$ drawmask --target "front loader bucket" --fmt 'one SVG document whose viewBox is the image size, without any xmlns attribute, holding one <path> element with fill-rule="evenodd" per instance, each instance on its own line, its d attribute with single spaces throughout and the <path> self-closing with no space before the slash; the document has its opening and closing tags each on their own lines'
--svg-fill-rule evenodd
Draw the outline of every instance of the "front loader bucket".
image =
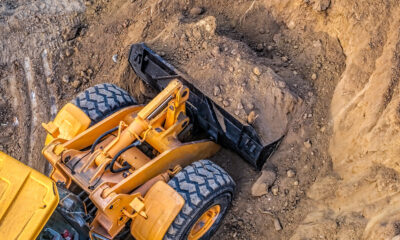
<svg viewBox="0 0 400 240">
<path fill-rule="evenodd" d="M 266 160 L 269 158 L 279 145 L 283 136 L 273 142 L 266 145 L 262 145 L 260 138 L 253 127 L 247 124 L 243 124 L 205 95 L 189 82 L 172 66 L 143 43 L 133 44 L 130 51 L 129 60 L 131 66 L 137 75 L 140 78 L 155 89 L 159 91 L 165 88 L 171 79 L 178 79 L 184 83 L 191 91 L 187 106 L 187 112 L 194 126 L 207 132 L 212 139 L 223 146 L 236 152 L 251 164 L 257 169 L 261 169 Z"/>
</svg>

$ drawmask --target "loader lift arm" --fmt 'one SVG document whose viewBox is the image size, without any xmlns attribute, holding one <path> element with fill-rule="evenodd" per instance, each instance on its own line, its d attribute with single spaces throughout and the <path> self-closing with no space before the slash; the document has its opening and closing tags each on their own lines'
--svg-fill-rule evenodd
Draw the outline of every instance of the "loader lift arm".
<svg viewBox="0 0 400 240">
<path fill-rule="evenodd" d="M 243 124 L 201 92 L 183 77 L 181 73 L 159 56 L 143 43 L 138 43 L 131 46 L 129 61 L 131 66 L 137 75 L 149 85 L 158 91 L 163 90 L 172 79 L 179 79 L 184 85 L 188 87 L 191 93 L 186 105 L 188 115 L 193 123 L 194 126 L 207 132 L 210 137 L 218 143 L 236 152 L 253 166 L 257 169 L 261 169 L 265 162 L 277 148 L 283 138 L 283 136 L 271 143 L 263 144 L 260 137 L 251 125 Z"/>
</svg>

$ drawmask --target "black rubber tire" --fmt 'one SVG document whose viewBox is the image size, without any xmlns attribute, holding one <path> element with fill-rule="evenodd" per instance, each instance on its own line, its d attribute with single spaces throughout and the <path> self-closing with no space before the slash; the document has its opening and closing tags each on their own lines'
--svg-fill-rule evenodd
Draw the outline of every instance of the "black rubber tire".
<svg viewBox="0 0 400 240">
<path fill-rule="evenodd" d="M 113 84 L 108 83 L 104 83 L 93 86 L 78 94 L 76 98 L 73 100 L 71 102 L 82 110 L 91 120 L 91 125 L 93 125 L 120 109 L 132 105 L 137 104 L 137 101 L 124 90 Z"/>
<path fill-rule="evenodd" d="M 219 216 L 211 227 L 200 239 L 209 239 L 216 231 L 220 225 L 230 205 L 233 198 L 235 187 L 235 183 L 228 173 L 214 163 L 208 160 L 200 160 L 186 167 L 170 180 L 168 184 L 173 188 L 185 199 L 185 203 L 182 209 L 169 228 L 164 236 L 164 240 L 186 240 L 193 225 L 204 212 L 214 205 L 219 204 L 221 208 Z"/>
</svg>

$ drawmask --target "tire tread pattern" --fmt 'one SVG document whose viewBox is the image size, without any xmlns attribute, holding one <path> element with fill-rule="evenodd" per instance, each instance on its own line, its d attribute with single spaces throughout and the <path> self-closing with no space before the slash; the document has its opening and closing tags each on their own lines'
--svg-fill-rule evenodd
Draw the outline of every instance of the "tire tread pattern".
<svg viewBox="0 0 400 240">
<path fill-rule="evenodd" d="M 76 98 L 73 100 L 71 102 L 82 110 L 91 120 L 91 125 L 95 124 L 116 111 L 124 107 L 132 105 L 138 102 L 132 97 L 124 90 L 113 84 L 108 83 L 104 83 L 93 86 L 78 94 Z"/>
<path fill-rule="evenodd" d="M 186 167 L 171 179 L 168 184 L 178 192 L 185 200 L 185 204 L 182 209 L 169 228 L 163 239 L 166 240 L 172 240 L 177 238 L 178 232 L 182 232 L 183 228 L 185 228 L 187 224 L 196 213 L 202 203 L 208 199 L 214 194 L 221 191 L 234 193 L 235 183 L 227 172 L 217 165 L 209 160 L 199 160 Z"/>
</svg>

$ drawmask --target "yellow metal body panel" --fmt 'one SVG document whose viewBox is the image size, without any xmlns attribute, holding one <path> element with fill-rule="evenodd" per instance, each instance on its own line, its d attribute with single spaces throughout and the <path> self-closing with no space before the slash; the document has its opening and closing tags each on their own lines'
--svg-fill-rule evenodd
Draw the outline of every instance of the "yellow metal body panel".
<svg viewBox="0 0 400 240">
<path fill-rule="evenodd" d="M 46 124 L 42 124 L 48 133 L 46 138 L 45 145 L 47 145 L 55 138 L 59 138 L 69 140 L 73 138 L 88 128 L 91 122 L 90 118 L 80 109 L 76 106 L 68 102 L 58 113 L 54 120 L 55 121 L 50 122 Z"/>
<path fill-rule="evenodd" d="M 0 151 L 0 239 L 5 239 L 9 240 L 16 239 L 26 240 L 27 239 L 35 239 L 42 229 L 54 211 L 59 201 L 58 193 L 55 184 L 51 179 Z"/>
<path fill-rule="evenodd" d="M 185 202 L 181 195 L 176 192 L 176 191 L 163 181 L 159 181 L 150 188 L 144 199 L 145 211 L 147 218 L 139 216 L 132 220 L 131 229 L 131 234 L 138 240 L 146 240 L 150 239 L 155 240 L 161 240 L 172 223 L 182 208 Z"/>
</svg>

